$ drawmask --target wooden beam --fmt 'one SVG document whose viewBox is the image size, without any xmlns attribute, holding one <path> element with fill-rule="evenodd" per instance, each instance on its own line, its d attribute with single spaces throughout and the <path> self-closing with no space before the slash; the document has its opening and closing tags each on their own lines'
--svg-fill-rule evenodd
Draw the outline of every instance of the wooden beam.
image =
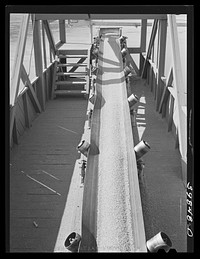
<svg viewBox="0 0 200 259">
<path fill-rule="evenodd" d="M 19 34 L 18 42 L 16 50 L 16 54 L 14 62 L 13 71 L 11 78 L 11 82 L 10 93 L 11 93 L 10 100 L 10 105 L 13 106 L 14 106 L 10 115 L 10 144 L 11 146 L 13 129 L 15 114 L 16 108 L 15 104 L 17 99 L 19 87 L 20 77 L 21 64 L 23 63 L 23 60 L 26 42 L 28 28 L 30 17 L 30 15 L 29 14 L 25 14 L 22 19 L 22 22 Z"/>
<path fill-rule="evenodd" d="M 46 49 L 45 36 L 44 25 L 42 22 L 42 37 L 43 49 L 44 63 L 44 67 L 46 70 L 47 66 L 47 60 L 46 53 Z"/>
<path fill-rule="evenodd" d="M 29 96 L 32 102 L 36 112 L 41 113 L 42 110 L 39 102 L 34 90 L 27 74 L 25 69 L 24 65 L 22 65 L 21 72 L 21 78 L 23 82 L 28 88 L 30 91 L 30 92 Z"/>
<path fill-rule="evenodd" d="M 129 53 L 129 52 L 128 50 L 126 57 L 127 64 L 128 63 L 130 63 L 134 69 L 138 76 L 139 73 L 139 70 L 136 64 L 133 59 Z"/>
<path fill-rule="evenodd" d="M 13 132 L 13 142 L 18 145 L 19 143 L 18 135 L 17 131 L 16 118 L 14 119 Z"/>
<path fill-rule="evenodd" d="M 66 41 L 66 35 L 65 24 L 65 20 L 59 20 L 59 27 L 60 41 L 63 43 L 67 42 Z"/>
<path fill-rule="evenodd" d="M 98 14 L 100 13 L 96 13 L 94 14 L 90 14 L 90 16 L 92 20 L 99 19 L 115 19 L 119 20 L 120 19 L 166 19 L 167 17 L 167 15 L 165 14 L 134 14 L 135 13 L 131 14 L 125 14 L 119 13 L 121 14 L 114 13 L 106 14 L 108 13 Z"/>
<path fill-rule="evenodd" d="M 63 14 L 62 12 L 62 14 L 56 13 L 58 14 L 54 13 L 44 13 L 46 14 L 37 13 L 36 15 L 35 13 L 36 20 L 61 20 L 76 19 L 85 20 L 89 19 L 88 14 L 84 14 L 78 13 L 79 14 L 73 13 L 67 13 Z"/>
<path fill-rule="evenodd" d="M 137 54 L 141 53 L 141 48 L 139 47 L 131 47 L 133 48 L 129 47 L 128 46 L 128 50 L 130 54 L 134 54 L 139 53 Z"/>
<path fill-rule="evenodd" d="M 173 117 L 174 107 L 174 98 L 171 94 L 170 96 L 171 100 L 170 107 L 169 115 L 168 124 L 168 132 L 172 130 Z"/>
<path fill-rule="evenodd" d="M 23 103 L 23 107 L 25 119 L 25 126 L 28 128 L 30 128 L 30 121 L 28 109 L 27 100 L 27 90 L 22 96 Z"/>
<path fill-rule="evenodd" d="M 90 31 L 90 40 L 91 38 L 90 42 L 92 45 L 93 41 L 93 24 L 91 20 L 89 21 Z"/>
<path fill-rule="evenodd" d="M 162 84 L 161 77 L 164 76 L 165 62 L 166 45 L 167 27 L 167 20 L 161 19 L 163 20 L 159 20 L 159 37 L 158 56 L 157 54 L 158 60 L 158 84 L 156 98 L 156 111 L 158 111 L 161 97 L 161 90 Z"/>
<path fill-rule="evenodd" d="M 37 13 L 36 15 L 35 13 L 36 19 L 37 20 L 63 20 L 74 19 L 81 20 L 96 19 L 164 19 L 168 16 L 165 14 L 112 14 L 104 14 L 106 13 L 100 14 L 96 13 L 94 14 L 86 14 L 82 13 L 75 14 L 69 13 L 61 14 L 57 13 L 47 14 L 48 13 L 43 14 Z"/>
<path fill-rule="evenodd" d="M 147 26 L 147 19 L 142 19 L 141 29 L 141 33 L 140 46 L 141 52 L 146 52 L 146 42 Z"/>
<path fill-rule="evenodd" d="M 158 20 L 156 20 L 158 19 L 154 20 L 154 24 L 153 25 L 150 39 L 147 53 L 146 58 L 144 62 L 143 68 L 141 74 L 142 79 L 145 76 L 146 72 L 146 68 L 148 59 L 150 59 L 152 47 L 154 43 L 155 38 L 157 30 L 157 28 Z"/>
<path fill-rule="evenodd" d="M 80 58 L 77 63 L 78 64 L 83 63 L 84 62 L 86 58 L 84 57 L 85 58 Z M 78 67 L 79 66 L 75 66 L 71 68 L 68 72 L 74 72 Z"/>
<path fill-rule="evenodd" d="M 53 35 L 50 28 L 49 23 L 47 20 L 44 20 L 43 22 L 45 30 L 46 30 L 46 32 L 48 39 L 49 42 L 54 55 L 55 57 L 57 50 L 55 44 L 55 42 L 53 36 Z"/>
<path fill-rule="evenodd" d="M 53 73 L 52 82 L 51 97 L 51 99 L 54 99 L 55 93 L 54 95 L 55 87 L 56 78 L 57 66 L 57 59 L 54 63 Z"/>
<path fill-rule="evenodd" d="M 169 27 L 171 41 L 172 51 L 173 62 L 174 82 L 174 87 L 176 96 L 176 100 L 178 117 L 177 121 L 178 127 L 179 145 L 179 149 L 181 154 L 181 158 L 187 163 L 187 122 L 184 112 L 183 114 L 182 106 L 186 106 L 187 105 L 186 100 L 187 102 L 186 97 L 184 91 L 185 87 L 181 67 L 180 50 L 179 49 L 178 34 L 175 15 L 168 15 Z"/>
<path fill-rule="evenodd" d="M 34 52 L 35 60 L 35 64 L 36 76 L 40 77 L 39 78 L 39 86 L 37 87 L 38 93 L 38 99 L 39 99 L 42 110 L 44 111 L 45 107 L 45 90 L 44 86 L 43 69 L 42 53 L 41 42 L 40 25 L 40 21 L 36 20 L 35 19 L 34 25 L 33 36 Z"/>
<path fill-rule="evenodd" d="M 163 104 L 166 102 L 169 95 L 168 86 L 171 86 L 173 79 L 173 70 L 171 67 L 170 71 L 167 81 L 167 83 L 165 84 L 161 99 L 159 107 L 158 112 L 161 113 Z"/>
</svg>

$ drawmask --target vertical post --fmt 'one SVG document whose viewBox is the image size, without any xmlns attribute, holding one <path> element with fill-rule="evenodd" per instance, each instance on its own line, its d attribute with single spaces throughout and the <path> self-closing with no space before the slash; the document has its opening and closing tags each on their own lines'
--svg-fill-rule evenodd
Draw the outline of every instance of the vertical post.
<svg viewBox="0 0 200 259">
<path fill-rule="evenodd" d="M 182 165 L 182 171 L 184 179 L 185 179 L 185 175 L 186 173 L 185 168 L 185 164 L 187 164 L 187 118 L 184 112 L 183 107 L 187 105 L 187 101 L 185 97 L 184 91 L 185 87 L 182 72 L 181 64 L 180 53 L 177 28 L 175 15 L 168 15 L 169 27 L 171 42 L 172 50 L 174 79 L 175 99 L 177 107 L 177 115 L 178 113 L 177 119 L 178 125 L 179 147 L 181 155 Z"/>
<path fill-rule="evenodd" d="M 38 76 L 39 77 L 38 82 L 38 99 L 39 99 L 42 110 L 44 111 L 45 107 L 45 88 L 43 75 L 43 71 L 42 54 L 41 42 L 40 27 L 40 20 L 35 20 L 34 28 L 33 33 L 33 40 L 34 48 L 35 62 L 36 76 Z"/>
<path fill-rule="evenodd" d="M 160 21 L 159 36 L 158 34 L 159 40 L 158 49 L 159 47 L 158 60 L 157 58 L 158 62 L 158 84 L 156 98 L 156 110 L 157 112 L 159 107 L 161 96 L 161 92 L 162 82 L 161 77 L 164 76 L 165 62 L 166 43 L 167 29 L 167 19 L 161 19 Z"/>
<path fill-rule="evenodd" d="M 60 40 L 63 44 L 64 43 L 66 42 L 66 37 L 65 24 L 65 20 L 59 20 L 59 26 Z"/>
<path fill-rule="evenodd" d="M 93 42 L 93 25 L 91 20 L 89 21 L 90 23 L 90 29 L 91 41 L 91 45 Z"/>
<path fill-rule="evenodd" d="M 25 124 L 27 128 L 30 128 L 30 121 L 28 108 L 27 99 L 27 90 L 22 96 L 23 101 L 23 105 L 25 118 Z"/>
<path fill-rule="evenodd" d="M 16 106 L 15 104 L 17 99 L 18 93 L 19 88 L 20 78 L 21 65 L 23 64 L 23 60 L 26 42 L 27 37 L 28 27 L 30 16 L 30 14 L 25 14 L 23 17 L 22 24 L 20 30 L 18 41 L 17 49 L 15 58 L 14 62 L 13 71 L 11 79 L 11 82 L 10 91 L 12 95 L 10 97 L 10 105 L 13 106 L 15 106 L 11 109 L 10 114 L 10 147 L 12 143 L 12 138 L 14 125 L 15 115 L 16 110 Z"/>
<path fill-rule="evenodd" d="M 43 50 L 44 62 L 44 66 L 45 70 L 47 67 L 47 63 L 46 52 L 46 48 L 45 37 L 44 26 L 42 22 L 42 36 Z"/>
<path fill-rule="evenodd" d="M 141 30 L 141 37 L 140 44 L 141 52 L 146 52 L 146 40 L 147 24 L 147 19 L 142 19 Z"/>
<path fill-rule="evenodd" d="M 146 52 L 146 39 L 147 23 L 147 19 L 142 19 L 141 26 L 141 32 L 140 47 L 140 56 L 139 71 L 140 76 L 142 72 L 142 68 L 144 63 L 142 55 L 142 52 Z"/>
</svg>

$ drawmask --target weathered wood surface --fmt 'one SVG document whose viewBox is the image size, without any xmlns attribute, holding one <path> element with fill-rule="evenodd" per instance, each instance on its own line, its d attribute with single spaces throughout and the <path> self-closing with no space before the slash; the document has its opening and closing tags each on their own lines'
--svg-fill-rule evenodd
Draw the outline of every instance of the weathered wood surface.
<svg viewBox="0 0 200 259">
<path fill-rule="evenodd" d="M 140 189 L 142 202 L 145 230 L 147 240 L 149 239 L 160 231 L 165 232 L 170 238 L 175 249 L 179 252 L 187 252 L 187 242 L 186 227 L 187 223 L 186 219 L 187 211 L 186 195 L 181 170 L 181 158 L 179 152 L 175 147 L 175 137 L 173 133 L 167 131 L 167 124 L 166 119 L 162 119 L 160 115 L 155 109 L 155 101 L 149 85 L 147 85 L 145 80 L 137 80 L 133 77 L 130 77 L 130 83 L 131 89 L 133 93 L 140 97 L 140 101 L 135 106 L 136 112 L 136 125 L 133 129 L 134 141 L 136 145 L 142 138 L 150 144 L 151 150 L 145 155 L 142 158 L 145 165 L 143 172 L 139 177 Z"/>
<path fill-rule="evenodd" d="M 79 98 L 60 98 L 48 102 L 45 111 L 37 117 L 29 130 L 24 133 L 20 140 L 20 145 L 14 147 L 10 154 L 10 183 L 9 187 L 10 195 L 10 248 L 11 252 L 53 252 L 57 237 L 60 224 L 68 193 L 72 175 L 76 161 L 81 157 L 77 152 L 76 147 L 81 139 L 86 116 L 87 100 Z M 35 179 L 60 194 L 59 195 L 32 179 Z"/>
</svg>

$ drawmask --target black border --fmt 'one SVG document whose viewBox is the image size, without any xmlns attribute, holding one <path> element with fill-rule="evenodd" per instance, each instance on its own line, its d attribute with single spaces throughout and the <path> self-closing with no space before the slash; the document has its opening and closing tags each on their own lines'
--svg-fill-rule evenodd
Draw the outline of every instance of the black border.
<svg viewBox="0 0 200 259">
<path fill-rule="evenodd" d="M 159 14 L 161 13 L 166 14 L 187 14 L 188 19 L 187 28 L 187 86 L 188 90 L 187 99 L 188 116 L 191 109 L 192 111 L 192 129 L 191 134 L 192 146 L 194 142 L 194 5 L 7 5 L 5 8 L 5 238 L 4 236 L 5 244 L 5 251 L 9 253 L 9 184 L 10 180 L 9 175 L 9 157 L 10 153 L 9 144 L 9 82 L 9 32 L 9 14 L 12 13 L 89 13 L 115 13 L 132 14 L 130 13 L 139 14 L 146 14 L 150 13 Z M 188 141 L 188 166 L 187 181 L 190 182 L 194 190 L 194 162 L 193 147 L 190 146 Z M 194 252 L 194 238 L 188 238 L 187 243 L 187 252 Z M 189 120 L 188 122 L 188 130 L 189 128 Z M 194 203 L 194 197 L 192 201 Z M 193 209 L 194 212 L 194 205 Z"/>
</svg>

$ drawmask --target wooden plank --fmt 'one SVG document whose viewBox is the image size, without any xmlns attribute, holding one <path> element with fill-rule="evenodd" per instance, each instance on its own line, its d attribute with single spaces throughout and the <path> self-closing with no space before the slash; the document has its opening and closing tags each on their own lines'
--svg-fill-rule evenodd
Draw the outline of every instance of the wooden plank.
<svg viewBox="0 0 200 259">
<path fill-rule="evenodd" d="M 47 20 L 44 20 L 42 23 L 44 24 L 44 28 L 45 28 L 48 39 L 49 42 L 54 55 L 56 55 L 56 51 L 57 51 L 55 44 L 55 42 L 53 36 L 53 35 L 50 28 L 49 23 Z"/>
<path fill-rule="evenodd" d="M 174 98 L 171 94 L 170 96 L 171 100 L 170 107 L 169 115 L 168 124 L 168 132 L 172 130 L 173 117 L 174 107 Z"/>
<path fill-rule="evenodd" d="M 29 117 L 30 124 L 31 126 L 31 122 L 34 120 L 38 113 L 37 114 L 30 98 L 28 94 L 28 90 L 27 92 L 27 106 Z"/>
<path fill-rule="evenodd" d="M 172 53 L 173 61 L 174 83 L 174 87 L 176 96 L 176 100 L 178 116 L 178 121 L 177 119 L 178 125 L 179 147 L 182 159 L 187 163 L 187 121 L 181 108 L 181 107 L 186 105 L 187 103 L 186 97 L 184 91 L 185 87 L 181 67 L 180 51 L 179 47 L 178 34 L 175 15 L 168 15 L 169 28 L 171 39 Z"/>
<path fill-rule="evenodd" d="M 18 134 L 17 130 L 16 119 L 14 119 L 13 130 L 13 142 L 18 145 L 19 143 Z"/>
<path fill-rule="evenodd" d="M 173 97 L 175 99 L 176 99 L 176 95 L 174 87 L 168 87 L 168 89 L 170 93 Z"/>
<path fill-rule="evenodd" d="M 161 99 L 159 107 L 158 112 L 161 113 L 163 104 L 167 101 L 168 96 L 169 92 L 168 90 L 168 86 L 171 86 L 173 79 L 173 70 L 171 67 L 170 71 L 167 81 L 166 85 L 164 82 L 164 88 Z"/>
<path fill-rule="evenodd" d="M 78 64 L 82 64 L 86 59 L 86 57 L 82 57 L 84 58 L 80 58 L 77 63 Z M 68 72 L 74 72 L 78 67 L 79 66 L 75 66 L 71 68 Z"/>
<path fill-rule="evenodd" d="M 106 13 L 100 14 L 96 13 L 94 14 L 90 13 L 92 14 L 77 13 L 79 14 L 73 13 L 75 14 L 69 13 L 61 14 L 57 13 L 47 14 L 48 13 L 43 14 L 37 13 L 36 16 L 36 20 L 61 20 L 76 19 L 80 20 L 99 19 L 156 19 L 165 19 L 167 15 L 165 14 L 113 14 L 115 13 L 109 14 L 104 14 Z"/>
<path fill-rule="evenodd" d="M 41 44 L 40 25 L 40 21 L 36 20 L 35 20 L 34 24 L 33 37 L 34 50 L 35 60 L 35 64 L 36 76 L 39 76 L 38 83 L 39 84 L 37 89 L 38 93 L 38 99 L 39 99 L 42 110 L 44 111 L 45 107 L 45 91 L 44 84 L 43 71 L 42 52 Z"/>
<path fill-rule="evenodd" d="M 157 56 L 158 58 L 158 87 L 156 97 L 156 111 L 158 111 L 161 97 L 161 88 L 162 86 L 161 77 L 164 76 L 165 62 L 166 45 L 167 27 L 167 20 L 162 19 L 162 20 L 159 21 L 159 41 L 158 52 L 159 52 Z"/>
<path fill-rule="evenodd" d="M 19 35 L 17 48 L 16 50 L 16 54 L 14 62 L 13 71 L 11 79 L 11 86 L 10 91 L 12 94 L 10 97 L 10 105 L 14 106 L 10 115 L 10 147 L 11 145 L 12 139 L 12 135 L 14 120 L 16 108 L 15 105 L 18 93 L 19 88 L 20 76 L 20 71 L 23 60 L 26 42 L 28 27 L 30 16 L 29 14 L 25 14 L 23 17 Z"/>
<path fill-rule="evenodd" d="M 141 47 L 129 47 L 127 48 L 130 54 L 137 53 L 141 53 L 142 52 Z"/>
<path fill-rule="evenodd" d="M 102 13 L 104 14 L 94 13 L 96 14 L 91 13 L 90 15 L 91 19 L 118 19 L 116 20 L 121 19 L 166 19 L 167 15 L 165 14 L 137 14 L 131 13 L 132 14 L 125 13 L 127 14 L 117 13 Z"/>
<path fill-rule="evenodd" d="M 47 66 L 47 60 L 46 53 L 46 49 L 45 36 L 44 25 L 42 22 L 42 39 L 43 49 L 44 63 L 44 67 L 46 70 Z"/>
<path fill-rule="evenodd" d="M 36 111 L 37 112 L 41 113 L 42 110 L 39 102 L 36 95 L 31 83 L 24 67 L 24 65 L 22 65 L 21 72 L 21 77 L 24 84 L 28 87 L 30 91 L 29 90 L 29 95 L 32 102 Z"/>
<path fill-rule="evenodd" d="M 130 63 L 134 69 L 137 74 L 139 74 L 139 70 L 136 64 L 133 59 L 129 53 L 129 51 L 127 51 L 126 60 L 127 64 L 129 64 Z"/>
<path fill-rule="evenodd" d="M 87 65 L 86 70 L 87 74 L 86 79 L 85 91 L 86 90 L 87 97 L 89 97 L 90 89 L 91 83 L 90 85 L 91 73 L 90 58 L 90 53 L 91 55 L 89 48 L 88 50 Z"/>
<path fill-rule="evenodd" d="M 146 52 L 146 36 L 147 32 L 146 34 L 147 30 L 147 19 L 142 19 L 141 27 L 141 31 L 140 46 L 141 52 Z"/>
<path fill-rule="evenodd" d="M 146 72 L 147 60 L 150 59 L 152 47 L 154 43 L 155 38 L 157 30 L 158 20 L 156 19 L 155 18 L 154 23 L 152 29 L 151 35 L 150 39 L 147 53 L 146 58 L 144 62 L 143 68 L 141 74 L 142 79 L 144 77 Z"/>
<path fill-rule="evenodd" d="M 22 95 L 23 103 L 24 112 L 25 120 L 25 126 L 28 128 L 30 128 L 30 121 L 27 103 L 27 91 Z"/>
<path fill-rule="evenodd" d="M 36 15 L 35 13 L 36 19 L 37 20 L 63 20 L 76 19 L 85 20 L 89 19 L 88 14 L 74 13 L 65 13 L 61 14 L 57 13 L 58 14 L 54 13 L 47 13 L 43 14 L 41 13 L 37 13 Z"/>
<path fill-rule="evenodd" d="M 60 41 L 63 43 L 67 42 L 66 41 L 66 35 L 65 24 L 65 20 L 59 20 L 59 29 Z"/>
<path fill-rule="evenodd" d="M 54 99 L 55 95 L 54 93 L 56 84 L 55 85 L 56 79 L 57 65 L 57 59 L 54 63 L 53 75 L 52 82 L 51 97 L 51 99 Z"/>
</svg>

